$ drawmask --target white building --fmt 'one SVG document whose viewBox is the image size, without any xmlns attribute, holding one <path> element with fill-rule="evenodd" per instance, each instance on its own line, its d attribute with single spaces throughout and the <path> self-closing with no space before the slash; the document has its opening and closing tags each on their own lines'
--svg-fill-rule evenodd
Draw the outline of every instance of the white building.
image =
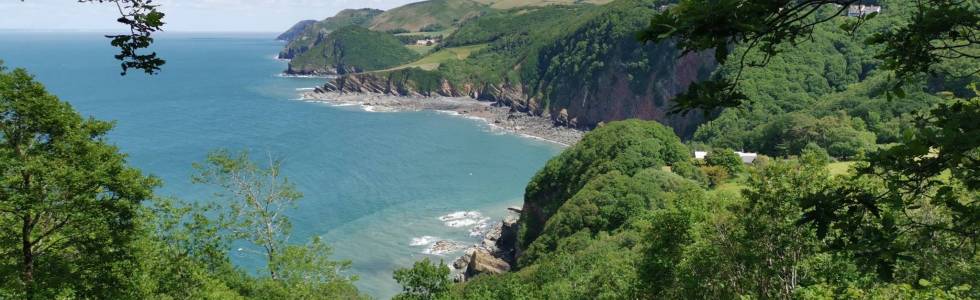
<svg viewBox="0 0 980 300">
<path fill-rule="evenodd" d="M 439 41 L 435 39 L 422 39 L 416 41 L 416 45 L 423 46 L 429 46 L 434 45 Z"/>
<path fill-rule="evenodd" d="M 758 157 L 757 153 L 742 152 L 738 151 L 733 152 L 738 155 L 741 159 L 743 163 L 747 164 L 751 164 Z M 707 156 L 708 152 L 706 151 L 695 151 L 694 154 L 695 159 L 702 160 Z"/>
<path fill-rule="evenodd" d="M 875 5 L 851 5 L 848 7 L 847 16 L 850 17 L 855 17 L 864 16 L 873 13 L 881 13 L 881 6 Z"/>
<path fill-rule="evenodd" d="M 748 164 L 749 164 L 753 163 L 756 158 L 758 157 L 758 153 L 752 153 L 735 151 L 736 154 L 742 159 L 743 163 Z"/>
</svg>

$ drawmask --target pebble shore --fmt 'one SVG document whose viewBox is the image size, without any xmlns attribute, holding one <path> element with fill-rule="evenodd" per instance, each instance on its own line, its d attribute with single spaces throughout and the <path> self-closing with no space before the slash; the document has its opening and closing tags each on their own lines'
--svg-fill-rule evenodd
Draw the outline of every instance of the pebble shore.
<svg viewBox="0 0 980 300">
<path fill-rule="evenodd" d="M 509 107 L 497 105 L 491 102 L 479 101 L 466 97 L 410 97 L 379 94 L 342 93 L 318 91 L 310 91 L 302 94 L 302 100 L 323 102 L 338 105 L 360 105 L 371 111 L 409 111 L 430 110 L 450 112 L 464 116 L 485 121 L 494 128 L 521 135 L 551 142 L 567 147 L 575 144 L 581 139 L 585 132 L 581 130 L 554 125 L 552 121 L 546 117 L 534 116 L 524 112 L 512 111 Z"/>
</svg>

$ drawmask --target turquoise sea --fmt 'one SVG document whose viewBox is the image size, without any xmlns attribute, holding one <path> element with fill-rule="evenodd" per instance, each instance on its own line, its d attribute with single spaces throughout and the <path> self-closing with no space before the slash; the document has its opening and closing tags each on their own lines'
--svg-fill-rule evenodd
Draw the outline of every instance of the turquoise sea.
<svg viewBox="0 0 980 300">
<path fill-rule="evenodd" d="M 506 214 L 505 207 L 520 204 L 526 183 L 545 162 L 562 150 L 554 144 L 496 132 L 478 121 L 432 112 L 374 113 L 351 107 L 338 107 L 296 100 L 300 89 L 316 86 L 324 79 L 279 77 L 286 64 L 273 58 L 283 44 L 272 40 L 275 34 L 160 34 L 154 48 L 167 62 L 160 75 L 150 76 L 134 73 L 121 78 L 114 51 L 100 33 L 46 33 L 0 32 L 0 57 L 8 67 L 25 67 L 53 92 L 85 115 L 118 122 L 109 139 L 127 153 L 131 164 L 162 179 L 166 184 L 157 192 L 191 201 L 207 201 L 211 194 L 208 188 L 191 184 L 192 163 L 201 161 L 212 149 L 250 150 L 256 158 L 271 154 L 285 159 L 284 171 L 306 196 L 290 214 L 294 225 L 293 243 L 305 243 L 311 236 L 322 236 L 335 250 L 335 258 L 353 260 L 352 273 L 360 277 L 357 286 L 377 298 L 388 298 L 400 289 L 391 278 L 392 270 L 423 258 L 428 244 L 442 238 L 468 243 L 478 242 L 469 230 L 485 218 L 499 218 Z M 254 272 L 264 264 L 258 255 L 236 249 L 232 251 L 234 262 Z M 462 211 L 478 211 L 456 221 L 441 217 Z M 431 256 L 449 262 L 455 255 Z"/>
</svg>

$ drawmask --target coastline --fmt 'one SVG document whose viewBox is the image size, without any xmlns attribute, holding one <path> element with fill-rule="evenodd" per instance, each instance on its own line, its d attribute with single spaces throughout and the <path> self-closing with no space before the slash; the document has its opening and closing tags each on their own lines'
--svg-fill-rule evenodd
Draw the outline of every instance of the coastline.
<svg viewBox="0 0 980 300">
<path fill-rule="evenodd" d="M 494 105 L 490 102 L 478 101 L 468 97 L 420 97 L 398 96 L 370 93 L 349 93 L 325 92 L 317 88 L 313 91 L 302 92 L 300 100 L 322 102 L 337 105 L 362 105 L 367 111 L 388 112 L 429 110 L 448 113 L 482 121 L 493 128 L 498 129 L 525 137 L 537 139 L 557 144 L 566 147 L 573 145 L 581 139 L 585 132 L 581 130 L 565 127 L 555 126 L 550 119 L 525 113 L 512 111 L 509 107 Z"/>
</svg>

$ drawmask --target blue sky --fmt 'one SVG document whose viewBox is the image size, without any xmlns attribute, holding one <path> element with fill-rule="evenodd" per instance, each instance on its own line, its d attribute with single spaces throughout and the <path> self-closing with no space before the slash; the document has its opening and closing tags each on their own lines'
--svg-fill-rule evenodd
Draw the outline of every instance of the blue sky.
<svg viewBox="0 0 980 300">
<path fill-rule="evenodd" d="M 371 8 L 388 9 L 420 0 L 155 0 L 167 15 L 165 30 L 172 32 L 280 32 L 302 19 L 322 19 L 332 15 L 343 8 Z M 0 11 L 3 15 L 0 19 L 0 29 L 51 31 L 108 31 L 125 29 L 122 25 L 115 23 L 118 13 L 113 4 L 79 3 L 73 0 L 0 0 Z"/>
</svg>

